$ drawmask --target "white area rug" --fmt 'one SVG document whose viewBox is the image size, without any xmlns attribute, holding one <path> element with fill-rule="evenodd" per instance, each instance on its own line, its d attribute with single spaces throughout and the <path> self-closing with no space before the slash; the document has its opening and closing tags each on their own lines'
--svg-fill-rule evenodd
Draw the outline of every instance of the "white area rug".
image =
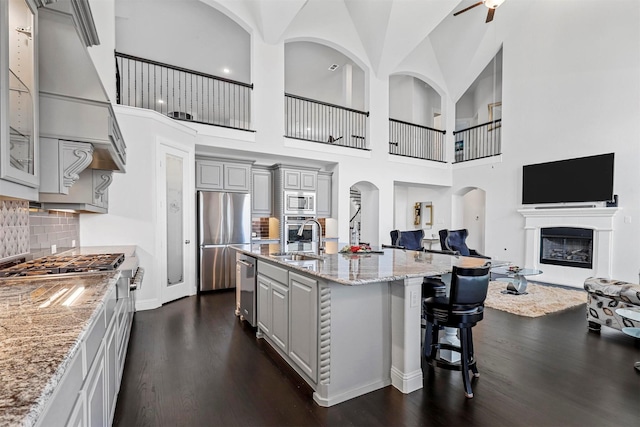
<svg viewBox="0 0 640 427">
<path fill-rule="evenodd" d="M 537 317 L 571 308 L 582 304 L 586 304 L 587 300 L 587 295 L 586 291 L 578 289 L 569 289 L 532 283 L 527 283 L 527 295 L 522 295 L 502 294 L 501 291 L 505 290 L 507 285 L 505 282 L 491 281 L 485 302 L 485 306 L 495 309 L 526 317 Z"/>
</svg>

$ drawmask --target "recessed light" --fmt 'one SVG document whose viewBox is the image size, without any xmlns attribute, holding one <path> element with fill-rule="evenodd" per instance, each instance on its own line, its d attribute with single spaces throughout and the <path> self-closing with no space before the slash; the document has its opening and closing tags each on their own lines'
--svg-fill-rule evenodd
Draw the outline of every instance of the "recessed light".
<svg viewBox="0 0 640 427">
<path fill-rule="evenodd" d="M 165 102 L 161 99 L 160 98 L 157 102 L 160 104 L 163 104 Z"/>
<path fill-rule="evenodd" d="M 230 69 L 226 68 L 224 68 L 223 71 L 225 74 L 229 74 L 230 73 Z"/>
</svg>

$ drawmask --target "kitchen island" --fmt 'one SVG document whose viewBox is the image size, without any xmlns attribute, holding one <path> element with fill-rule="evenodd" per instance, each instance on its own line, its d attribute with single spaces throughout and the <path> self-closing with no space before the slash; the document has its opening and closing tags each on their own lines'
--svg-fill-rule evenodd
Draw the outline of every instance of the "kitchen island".
<svg viewBox="0 0 640 427">
<path fill-rule="evenodd" d="M 421 286 L 424 277 L 450 273 L 453 266 L 475 267 L 483 265 L 487 259 L 454 256 L 437 253 L 385 249 L 379 253 L 337 254 L 337 244 L 319 259 L 309 256 L 300 259 L 280 254 L 278 245 L 252 245 L 251 250 L 239 249 L 242 253 L 257 257 L 257 301 L 258 337 L 266 340 L 280 355 L 314 390 L 313 398 L 320 406 L 331 406 L 389 385 L 406 394 L 422 388 L 421 349 Z"/>
</svg>

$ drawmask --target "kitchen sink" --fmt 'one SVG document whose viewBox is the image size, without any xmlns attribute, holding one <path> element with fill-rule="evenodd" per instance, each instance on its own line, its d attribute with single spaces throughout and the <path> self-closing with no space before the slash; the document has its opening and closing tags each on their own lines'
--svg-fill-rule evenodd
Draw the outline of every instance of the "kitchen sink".
<svg viewBox="0 0 640 427">
<path fill-rule="evenodd" d="M 270 254 L 270 256 L 282 261 L 286 262 L 295 261 L 303 261 L 318 260 L 322 261 L 324 259 L 322 256 L 308 253 L 302 253 L 297 252 L 293 253 L 274 253 Z"/>
</svg>

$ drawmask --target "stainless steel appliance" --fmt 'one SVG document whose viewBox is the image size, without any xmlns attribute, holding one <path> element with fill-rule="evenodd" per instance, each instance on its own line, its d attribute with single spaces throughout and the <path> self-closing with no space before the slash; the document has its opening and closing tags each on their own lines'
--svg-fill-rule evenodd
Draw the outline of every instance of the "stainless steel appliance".
<svg viewBox="0 0 640 427">
<path fill-rule="evenodd" d="M 315 223 L 305 224 L 302 235 L 298 235 L 298 232 L 301 226 L 309 219 L 315 219 L 315 216 L 286 216 L 284 224 L 284 239 L 286 247 L 285 251 L 293 251 L 310 252 L 314 250 L 313 243 L 318 241 L 318 230 Z"/>
<path fill-rule="evenodd" d="M 138 257 L 132 256 L 125 257 L 123 253 L 104 254 L 98 253 L 97 254 L 55 255 L 47 256 L 27 261 L 23 257 L 0 266 L 0 279 L 30 278 L 36 276 L 46 279 L 52 279 L 70 275 L 85 275 L 103 271 L 120 270 L 120 277 L 116 285 L 116 296 L 117 300 L 128 298 L 129 301 L 126 312 L 129 321 L 131 323 L 135 309 L 135 290 L 140 289 L 145 270 L 139 267 Z M 71 297 L 77 290 L 73 287 L 69 287 L 56 294 L 56 299 L 51 301 L 51 305 L 60 304 Z"/>
<path fill-rule="evenodd" d="M 291 191 L 284 191 L 284 215 L 299 215 L 316 216 L 316 194 L 313 192 Z"/>
<path fill-rule="evenodd" d="M 231 288 L 236 287 L 236 251 L 229 245 L 246 245 L 249 249 L 251 240 L 251 206 L 249 193 L 237 193 L 198 191 L 198 199 L 199 273 L 199 291 L 206 291 Z"/>
<path fill-rule="evenodd" d="M 256 259 L 244 254 L 238 254 L 236 264 L 236 274 L 237 286 L 240 290 L 239 307 L 241 319 L 245 320 L 253 326 L 257 326 L 256 299 L 256 274 L 257 264 Z"/>
</svg>

